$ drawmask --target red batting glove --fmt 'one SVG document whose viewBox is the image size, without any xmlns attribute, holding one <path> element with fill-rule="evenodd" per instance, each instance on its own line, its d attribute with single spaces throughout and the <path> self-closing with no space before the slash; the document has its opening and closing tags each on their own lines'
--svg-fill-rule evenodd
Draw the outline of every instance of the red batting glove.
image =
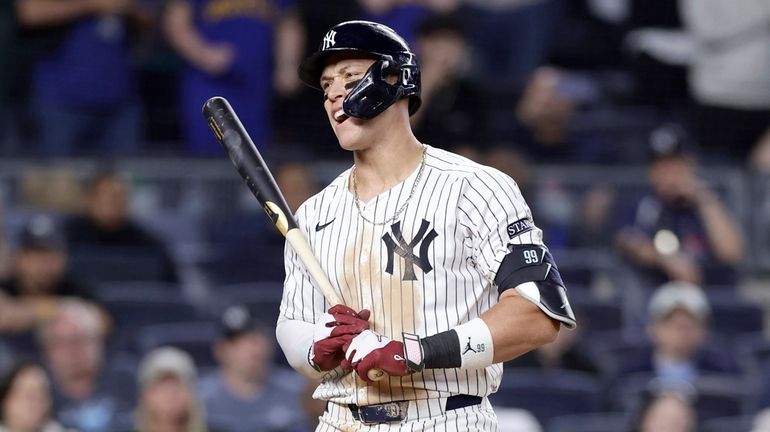
<svg viewBox="0 0 770 432">
<path fill-rule="evenodd" d="M 409 369 L 406 362 L 403 342 L 391 340 L 387 337 L 380 335 L 370 330 L 365 330 L 352 340 L 346 352 L 346 358 L 342 363 L 343 369 L 347 364 L 354 369 L 360 378 L 368 382 L 373 382 L 368 377 L 368 372 L 372 369 L 379 369 L 392 376 L 405 376 L 414 372 Z"/>
<path fill-rule="evenodd" d="M 309 357 L 310 364 L 318 370 L 323 371 L 331 370 L 338 366 L 344 359 L 344 352 L 354 337 L 369 327 L 368 319 L 371 312 L 365 309 L 358 313 L 345 305 L 335 305 L 325 314 L 321 316 L 314 329 L 313 343 Z"/>
</svg>

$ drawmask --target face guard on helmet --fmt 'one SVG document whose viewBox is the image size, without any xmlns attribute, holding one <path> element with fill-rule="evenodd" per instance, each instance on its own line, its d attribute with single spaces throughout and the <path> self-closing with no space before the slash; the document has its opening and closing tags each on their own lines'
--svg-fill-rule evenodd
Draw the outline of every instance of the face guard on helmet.
<svg viewBox="0 0 770 432">
<path fill-rule="evenodd" d="M 343 101 L 343 111 L 350 117 L 370 119 L 380 114 L 397 101 L 405 97 L 409 97 L 409 114 L 414 114 L 420 106 L 420 72 L 415 56 L 402 38 L 387 26 L 367 21 L 349 21 L 336 25 L 326 34 L 317 52 L 305 60 L 299 67 L 299 77 L 306 84 L 321 91 L 320 78 L 330 56 L 339 52 L 359 52 L 374 56 L 376 60 L 360 81 L 358 81 Z M 387 79 L 392 76 L 396 77 L 395 83 L 391 84 Z"/>
</svg>

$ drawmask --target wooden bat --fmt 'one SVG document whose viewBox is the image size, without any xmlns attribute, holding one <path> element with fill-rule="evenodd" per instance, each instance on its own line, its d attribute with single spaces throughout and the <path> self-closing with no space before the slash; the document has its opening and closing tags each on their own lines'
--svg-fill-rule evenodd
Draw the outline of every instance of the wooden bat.
<svg viewBox="0 0 770 432">
<path fill-rule="evenodd" d="M 225 98 L 217 96 L 209 99 L 203 106 L 203 115 L 214 134 L 227 153 L 239 173 L 252 193 L 259 202 L 275 226 L 295 251 L 314 281 L 316 286 L 331 305 L 342 304 L 342 300 L 324 272 L 307 241 L 300 231 L 284 198 L 264 160 L 230 104 Z M 371 369 L 367 376 L 374 381 L 384 378 L 383 370 Z"/>
</svg>

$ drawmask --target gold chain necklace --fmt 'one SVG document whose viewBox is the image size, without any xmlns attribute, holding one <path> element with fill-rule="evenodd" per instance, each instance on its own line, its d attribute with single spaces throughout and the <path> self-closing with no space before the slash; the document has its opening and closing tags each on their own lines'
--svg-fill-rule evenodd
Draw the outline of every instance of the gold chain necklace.
<svg viewBox="0 0 770 432">
<path fill-rule="evenodd" d="M 369 219 L 364 215 L 361 206 L 357 187 L 356 174 L 356 166 L 354 165 L 351 175 L 355 202 L 359 215 L 367 222 L 374 225 L 379 226 L 385 225 L 390 223 L 397 219 L 406 208 L 414 195 L 418 185 L 420 182 L 424 169 L 426 160 L 427 146 L 423 145 L 422 156 L 418 172 L 410 193 L 403 205 L 398 209 L 392 217 L 382 222 L 376 222 Z"/>
</svg>

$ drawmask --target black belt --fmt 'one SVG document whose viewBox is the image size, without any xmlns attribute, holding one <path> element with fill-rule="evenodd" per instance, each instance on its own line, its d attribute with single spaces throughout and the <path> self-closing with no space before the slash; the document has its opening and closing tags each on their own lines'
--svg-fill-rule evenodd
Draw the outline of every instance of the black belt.
<svg viewBox="0 0 770 432">
<path fill-rule="evenodd" d="M 395 401 L 393 402 L 373 405 L 361 406 L 353 404 L 347 404 L 353 417 L 365 424 L 372 424 L 402 421 L 406 419 L 409 401 Z M 478 396 L 464 395 L 455 395 L 447 398 L 445 408 L 446 411 L 458 409 L 474 405 L 478 405 L 482 402 L 482 398 Z"/>
</svg>

